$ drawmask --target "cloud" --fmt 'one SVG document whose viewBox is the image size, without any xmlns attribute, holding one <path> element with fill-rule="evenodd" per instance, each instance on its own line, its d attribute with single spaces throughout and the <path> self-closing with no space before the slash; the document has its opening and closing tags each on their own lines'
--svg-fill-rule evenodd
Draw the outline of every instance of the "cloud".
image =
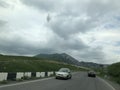
<svg viewBox="0 0 120 90">
<path fill-rule="evenodd" d="M 57 34 L 61 37 L 66 38 L 68 38 L 71 34 L 75 34 L 80 32 L 83 33 L 87 32 L 94 29 L 95 28 L 101 26 L 109 19 L 108 16 L 109 15 L 111 19 L 111 16 L 113 16 L 113 13 L 117 14 L 119 10 L 120 11 L 118 8 L 119 8 L 119 0 L 112 1 L 104 0 L 98 1 L 94 0 L 88 1 L 90 0 L 81 1 L 77 0 L 73 1 L 72 0 L 68 1 L 66 0 L 64 1 L 48 0 L 41 1 L 37 0 L 22 0 L 23 3 L 31 7 L 35 7 L 36 8 L 40 11 L 42 10 L 46 12 L 47 13 L 54 13 L 56 14 L 52 17 L 51 15 L 52 20 L 49 27 Z"/>
<path fill-rule="evenodd" d="M 120 18 L 119 20 L 120 9 L 119 0 L 111 1 L 113 0 L 102 0 L 98 1 L 94 0 L 59 0 L 61 1 L 53 0 L 23 0 L 9 1 L 3 2 L 3 0 L 1 1 L 0 7 L 4 7 L 5 3 L 11 6 L 7 8 L 0 8 L 1 13 L 0 18 L 0 43 L 0 53 L 16 55 L 35 55 L 41 53 L 67 53 L 76 58 L 80 61 L 90 61 L 101 63 L 110 63 L 114 62 L 115 56 L 116 54 L 118 57 L 119 44 L 119 37 L 120 39 L 119 30 L 119 24 Z M 46 20 L 48 14 L 49 14 L 51 19 L 48 23 Z"/>
<path fill-rule="evenodd" d="M 50 25 L 51 30 L 52 30 L 61 37 L 66 38 L 67 38 L 71 35 L 73 35 L 79 33 L 79 32 L 84 33 L 91 30 L 92 29 L 96 26 L 94 22 L 91 21 L 91 19 L 87 19 L 87 20 L 83 18 L 88 18 L 86 16 L 72 17 L 67 17 L 69 16 L 63 17 L 64 16 L 59 16 L 55 18 L 57 18 L 57 19 L 51 22 Z"/>
<path fill-rule="evenodd" d="M 5 1 L 1 0 L 0 1 L 0 7 L 7 8 L 9 6 Z"/>
<path fill-rule="evenodd" d="M 89 2 L 87 2 L 81 1 L 81 2 L 77 0 L 73 1 L 72 0 L 68 1 L 67 0 L 63 1 L 49 0 L 51 1 L 47 0 L 42 1 L 36 0 L 22 0 L 23 3 L 31 7 L 35 7 L 36 8 L 40 11 L 43 10 L 47 13 L 51 13 L 50 14 L 54 13 L 55 15 L 53 16 L 51 15 L 52 20 L 51 23 L 50 27 L 54 32 L 62 37 L 66 38 L 68 36 L 72 34 L 74 34 L 80 32 L 85 32 L 90 30 L 90 29 L 95 27 L 96 26 L 94 22 L 92 21 L 91 17 L 87 16 L 86 13 L 87 12 L 83 12 L 84 8 L 83 4 L 84 5 L 87 5 L 85 4 Z"/>
<path fill-rule="evenodd" d="M 49 39 L 46 40 L 46 37 L 43 37 L 46 36 L 44 32 L 42 32 L 44 33 L 40 32 L 45 35 L 41 36 L 39 36 L 39 33 L 35 33 L 31 35 L 30 34 L 29 32 L 25 32 L 21 31 L 23 32 L 17 31 L 19 32 L 13 31 L 8 31 L 6 35 L 6 32 L 2 32 L 0 37 L 0 41 L 3 43 L 0 43 L 0 52 L 4 53 L 5 54 L 21 55 L 33 55 L 44 52 L 50 53 L 48 52 L 53 51 L 47 46 L 47 40 L 49 40 Z M 50 37 L 47 37 L 47 39 L 48 38 Z M 10 35 L 7 35 L 8 34 Z"/>
<path fill-rule="evenodd" d="M 2 20 L 0 20 L 0 27 L 3 27 L 7 22 Z"/>
<path fill-rule="evenodd" d="M 120 2 L 119 0 L 111 1 L 113 0 L 99 0 L 101 1 L 94 0 L 90 0 L 92 1 L 87 4 L 87 8 L 86 11 L 87 9 L 87 14 L 94 17 L 97 16 L 97 17 L 101 17 L 108 14 L 111 16 L 110 13 L 112 14 L 113 13 L 120 11 L 119 7 L 120 7 L 118 3 Z"/>
<path fill-rule="evenodd" d="M 0 31 L 1 33 L 7 30 L 5 28 L 7 25 L 7 21 L 1 20 L 0 21 Z"/>
<path fill-rule="evenodd" d="M 85 59 L 85 61 L 93 62 L 98 61 L 100 63 L 102 63 L 104 61 L 105 63 L 105 55 L 103 51 L 101 50 L 104 50 L 100 47 L 101 48 L 98 47 L 96 48 L 90 48 L 85 51 L 80 54 L 82 55 L 80 55 L 83 60 Z"/>
<path fill-rule="evenodd" d="M 27 5 L 32 6 L 30 7 L 35 7 L 44 11 L 50 12 L 56 10 L 56 8 L 59 4 L 60 1 L 52 0 L 20 0 Z"/>
</svg>

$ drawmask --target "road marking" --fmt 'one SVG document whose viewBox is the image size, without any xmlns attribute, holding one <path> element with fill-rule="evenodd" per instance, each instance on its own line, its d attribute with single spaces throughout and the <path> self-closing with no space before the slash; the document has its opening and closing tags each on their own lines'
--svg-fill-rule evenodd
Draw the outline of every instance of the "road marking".
<svg viewBox="0 0 120 90">
<path fill-rule="evenodd" d="M 48 78 L 36 80 L 31 81 L 19 82 L 14 84 L 4 85 L 0 86 L 0 88 L 8 87 L 20 85 L 31 83 L 36 82 L 48 80 L 55 78 L 53 77 L 49 78 Z M 73 75 L 75 74 L 77 73 L 73 73 Z"/>
<path fill-rule="evenodd" d="M 98 79 L 102 81 L 109 86 L 112 90 L 116 90 L 113 86 L 103 79 L 102 79 L 98 77 Z"/>
<path fill-rule="evenodd" d="M 39 80 L 27 81 L 14 84 L 12 84 L 0 86 L 0 88 L 8 87 L 20 85 L 31 83 L 36 82 L 48 80 L 55 78 L 53 77 L 50 78 L 40 79 Z"/>
</svg>

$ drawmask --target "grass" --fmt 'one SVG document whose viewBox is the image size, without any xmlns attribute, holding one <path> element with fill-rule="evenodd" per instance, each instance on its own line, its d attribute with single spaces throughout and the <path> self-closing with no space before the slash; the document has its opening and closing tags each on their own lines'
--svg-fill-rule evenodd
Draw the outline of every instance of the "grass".
<svg viewBox="0 0 120 90">
<path fill-rule="evenodd" d="M 33 57 L 17 56 L 8 56 L 0 55 L 0 72 L 35 72 L 50 71 L 56 71 L 61 68 L 64 67 L 69 68 L 73 71 L 85 70 L 80 68 L 70 65 L 71 64 L 57 63 L 59 62 L 45 60 L 41 58 L 42 59 L 38 58 L 40 59 Z"/>
<path fill-rule="evenodd" d="M 5 80 L 2 81 L 0 81 L 0 84 L 7 84 L 9 82 Z"/>
<path fill-rule="evenodd" d="M 119 85 L 120 83 L 120 61 L 119 63 L 115 63 L 109 66 L 108 69 L 108 74 L 110 77 L 110 79 L 118 83 Z"/>
</svg>

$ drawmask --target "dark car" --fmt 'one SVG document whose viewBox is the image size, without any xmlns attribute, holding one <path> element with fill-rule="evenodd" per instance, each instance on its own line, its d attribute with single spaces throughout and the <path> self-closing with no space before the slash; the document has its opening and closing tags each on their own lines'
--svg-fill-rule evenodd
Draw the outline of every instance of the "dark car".
<svg viewBox="0 0 120 90">
<path fill-rule="evenodd" d="M 96 77 L 96 73 L 93 71 L 89 71 L 88 73 L 88 77 Z"/>
</svg>

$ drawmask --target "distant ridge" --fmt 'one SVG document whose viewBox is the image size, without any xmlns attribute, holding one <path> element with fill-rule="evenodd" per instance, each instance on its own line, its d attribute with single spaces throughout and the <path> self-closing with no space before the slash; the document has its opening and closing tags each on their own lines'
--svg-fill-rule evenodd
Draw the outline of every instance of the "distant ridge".
<svg viewBox="0 0 120 90">
<path fill-rule="evenodd" d="M 99 64 L 91 62 L 84 62 L 82 61 L 80 62 L 76 59 L 69 55 L 65 53 L 61 53 L 61 54 L 56 53 L 54 54 L 39 54 L 33 57 L 48 59 L 46 60 L 51 60 L 65 63 L 79 66 L 91 68 L 100 68 L 105 66 L 103 64 Z"/>
<path fill-rule="evenodd" d="M 61 53 L 61 54 L 56 53 L 54 54 L 39 54 L 34 57 L 40 58 L 44 58 L 50 60 L 52 60 L 65 63 L 69 64 L 78 65 L 79 65 L 79 61 L 77 60 L 71 56 L 65 53 Z"/>
<path fill-rule="evenodd" d="M 0 56 L 3 56 L 1 53 Z"/>
<path fill-rule="evenodd" d="M 58 54 L 60 53 L 57 53 L 53 54 L 39 54 L 32 57 L 22 56 L 18 56 L 6 55 L 0 54 L 0 60 L 46 60 L 51 62 L 52 61 L 64 63 L 69 64 L 80 66 L 90 68 L 99 68 L 109 66 L 106 64 L 99 64 L 92 62 L 87 62 L 81 61 L 81 62 L 69 55 L 65 53 L 62 53 Z"/>
</svg>

